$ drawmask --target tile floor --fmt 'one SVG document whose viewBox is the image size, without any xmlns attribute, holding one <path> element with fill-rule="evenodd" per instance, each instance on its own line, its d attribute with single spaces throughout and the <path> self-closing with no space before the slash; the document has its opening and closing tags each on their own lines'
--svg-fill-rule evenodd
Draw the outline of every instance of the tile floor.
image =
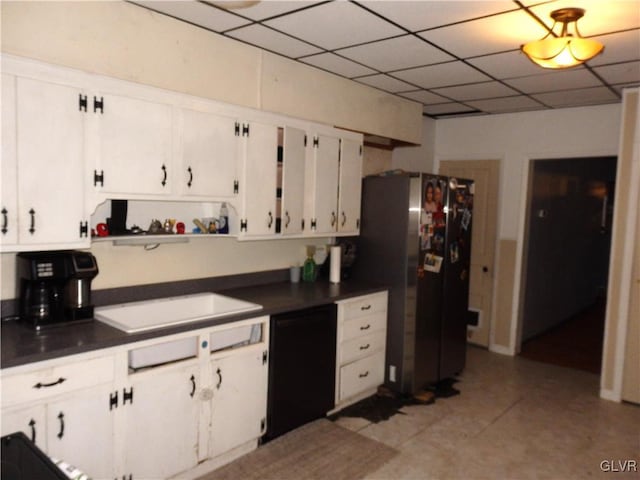
<svg viewBox="0 0 640 480">
<path fill-rule="evenodd" d="M 365 479 L 568 479 L 602 478 L 615 479 L 640 478 L 640 406 L 610 402 L 599 398 L 599 375 L 545 364 L 518 357 L 508 357 L 470 346 L 468 351 L 467 366 L 455 387 L 461 391 L 460 395 L 437 399 L 433 405 L 407 406 L 402 411 L 407 415 L 395 415 L 388 420 L 375 424 L 361 418 L 340 417 L 337 424 L 396 448 L 401 453 Z M 622 472 L 621 461 L 636 461 L 637 471 Z M 614 472 L 602 472 L 600 464 L 607 460 Z"/>
</svg>

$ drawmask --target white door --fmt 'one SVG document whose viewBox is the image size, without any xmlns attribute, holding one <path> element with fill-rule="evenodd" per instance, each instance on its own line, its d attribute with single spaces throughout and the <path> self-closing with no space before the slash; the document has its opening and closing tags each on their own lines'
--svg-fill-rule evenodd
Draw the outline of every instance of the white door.
<svg viewBox="0 0 640 480">
<path fill-rule="evenodd" d="M 340 164 L 339 187 L 339 208 L 338 231 L 342 233 L 347 233 L 358 234 L 359 230 L 361 198 L 362 174 L 362 143 L 357 141 L 346 139 L 342 139 L 340 143 Z"/>
<path fill-rule="evenodd" d="M 2 418 L 0 424 L 1 435 L 3 436 L 21 431 L 42 450 L 46 452 L 46 410 L 44 404 L 34 405 L 28 407 L 19 407 L 11 409 L 2 409 Z"/>
<path fill-rule="evenodd" d="M 124 412 L 125 438 L 125 453 L 124 472 L 136 479 L 164 479 L 197 465 L 199 406 L 198 392 L 199 384 L 199 377 L 197 365 L 176 367 L 158 368 L 152 371 L 130 375 L 130 388 L 133 388 L 133 401 L 119 404 L 119 408 Z M 131 390 L 125 389 L 127 393 Z"/>
<path fill-rule="evenodd" d="M 232 118 L 188 109 L 180 109 L 182 146 L 180 163 L 182 170 L 178 175 L 181 192 L 185 195 L 231 198 L 235 197 L 234 186 L 238 179 L 237 174 L 237 164 L 239 156 L 240 137 L 236 134 L 236 120 Z"/>
<path fill-rule="evenodd" d="M 213 392 L 210 446 L 210 456 L 214 457 L 223 453 L 246 442 L 259 437 L 263 433 L 266 426 L 263 422 L 266 417 L 267 397 L 268 363 L 263 361 L 263 351 L 253 349 L 246 352 L 239 353 L 235 352 L 227 357 L 212 362 L 212 378 Z"/>
<path fill-rule="evenodd" d="M 86 221 L 84 209 L 84 125 L 86 113 L 79 110 L 80 89 L 23 78 L 17 78 L 17 137 L 19 236 L 19 244 L 42 244 L 51 247 L 58 243 L 83 242 L 80 231 L 80 223 Z M 88 234 L 84 239 L 88 247 Z"/>
<path fill-rule="evenodd" d="M 305 158 L 306 151 L 305 142 L 306 133 L 302 130 L 290 127 L 284 127 L 283 152 L 283 166 L 281 222 L 282 227 L 281 230 L 283 234 L 298 234 L 302 232 L 302 226 L 304 211 L 304 192 Z"/>
<path fill-rule="evenodd" d="M 249 125 L 248 134 L 245 135 L 244 172 L 244 181 L 240 186 L 243 197 L 243 213 L 241 220 L 240 235 L 249 236 L 273 234 L 275 232 L 276 212 L 277 155 L 278 147 L 278 128 L 273 125 L 254 122 Z M 246 229 L 242 227 L 242 222 L 246 222 Z"/>
<path fill-rule="evenodd" d="M 332 233 L 336 231 L 338 218 L 337 210 L 339 157 L 339 138 L 320 135 L 313 139 L 314 173 L 313 213 L 310 232 L 315 233 Z"/>
<path fill-rule="evenodd" d="M 497 206 L 499 175 L 499 160 L 475 160 L 473 161 L 443 161 L 440 165 L 440 174 L 474 180 L 475 186 L 472 226 L 469 308 L 480 312 L 480 323 L 475 327 L 468 327 L 468 341 L 485 347 L 489 345 L 490 324 L 492 316 L 492 304 L 494 276 L 494 265 L 497 231 Z"/>
<path fill-rule="evenodd" d="M 17 211 L 18 207 L 17 198 L 17 168 L 16 145 L 16 78 L 6 74 L 2 74 L 1 86 L 2 96 L 1 106 L 2 110 L 1 140 L 0 171 L 0 188 L 1 202 L 0 209 L 2 218 L 0 219 L 1 227 L 0 241 L 2 246 L 15 245 L 18 239 Z"/>
<path fill-rule="evenodd" d="M 95 183 L 96 192 L 123 194 L 166 194 L 171 192 L 172 168 L 173 114 L 171 105 L 101 92 L 90 96 L 89 107 L 92 122 L 98 123 L 91 143 L 95 150 L 91 153 L 96 159 L 95 173 L 100 178 Z"/>
<path fill-rule="evenodd" d="M 109 408 L 109 394 L 112 389 L 108 386 L 94 387 L 89 390 L 76 392 L 73 395 L 47 405 L 47 454 L 75 466 L 93 478 L 113 478 L 114 452 L 114 437 L 113 418 Z"/>
</svg>

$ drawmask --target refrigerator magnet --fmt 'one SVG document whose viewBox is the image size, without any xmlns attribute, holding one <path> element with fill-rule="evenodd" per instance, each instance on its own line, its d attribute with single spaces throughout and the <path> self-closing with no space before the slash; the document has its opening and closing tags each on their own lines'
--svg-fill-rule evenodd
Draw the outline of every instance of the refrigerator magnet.
<svg viewBox="0 0 640 480">
<path fill-rule="evenodd" d="M 457 242 L 456 243 L 452 243 L 450 246 L 450 259 L 452 264 L 458 262 L 459 258 L 459 250 Z"/>
<path fill-rule="evenodd" d="M 436 273 L 440 273 L 443 258 L 439 256 L 431 254 L 426 254 L 424 262 L 424 270 Z"/>
<path fill-rule="evenodd" d="M 468 229 L 472 214 L 471 213 L 469 209 L 465 208 L 465 209 L 462 214 L 461 225 L 464 230 Z"/>
</svg>

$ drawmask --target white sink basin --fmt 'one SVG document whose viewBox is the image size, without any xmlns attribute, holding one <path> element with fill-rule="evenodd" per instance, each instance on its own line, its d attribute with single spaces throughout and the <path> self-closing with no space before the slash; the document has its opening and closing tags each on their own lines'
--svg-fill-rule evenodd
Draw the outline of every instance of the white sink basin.
<svg viewBox="0 0 640 480">
<path fill-rule="evenodd" d="M 128 333 L 132 333 L 159 328 L 214 318 L 263 309 L 261 305 L 222 295 L 211 293 L 202 293 L 167 298 L 127 303 L 95 308 L 94 315 L 96 319 Z"/>
</svg>

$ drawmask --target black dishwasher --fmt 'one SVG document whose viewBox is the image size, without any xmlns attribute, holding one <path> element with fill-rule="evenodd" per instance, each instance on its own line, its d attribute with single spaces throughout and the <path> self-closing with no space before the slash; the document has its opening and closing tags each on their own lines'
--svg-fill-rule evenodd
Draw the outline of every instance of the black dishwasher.
<svg viewBox="0 0 640 480">
<path fill-rule="evenodd" d="M 268 441 L 308 422 L 325 416 L 335 406 L 336 319 L 336 304 L 330 304 L 277 315 L 271 316 L 267 430 L 263 440 Z"/>
</svg>

